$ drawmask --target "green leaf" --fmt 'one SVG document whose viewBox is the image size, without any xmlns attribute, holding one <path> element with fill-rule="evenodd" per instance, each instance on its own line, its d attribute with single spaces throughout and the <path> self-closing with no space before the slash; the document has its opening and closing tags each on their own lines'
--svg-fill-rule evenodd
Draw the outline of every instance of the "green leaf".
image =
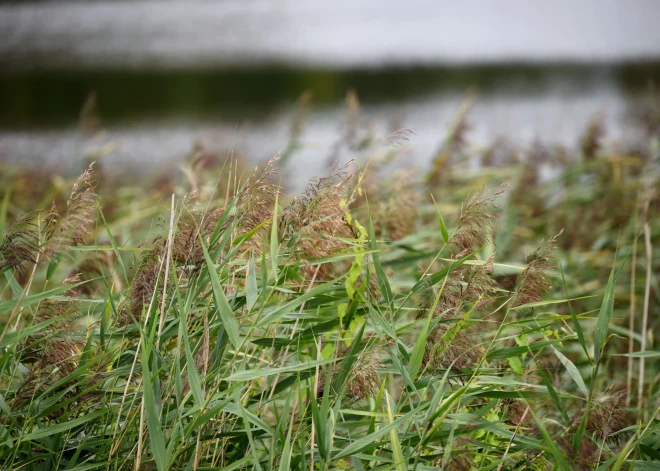
<svg viewBox="0 0 660 471">
<path fill-rule="evenodd" d="M 214 300 L 224 327 L 230 341 L 237 349 L 240 345 L 239 325 L 221 287 L 217 272 L 214 264 L 209 254 L 203 239 L 200 234 L 200 242 L 203 249 L 205 259 L 212 287 Z"/>
<path fill-rule="evenodd" d="M 14 297 L 18 298 L 22 295 L 23 289 L 18 282 L 14 276 L 10 271 L 4 271 L 4 275 L 14 295 Z"/>
<path fill-rule="evenodd" d="M 254 441 L 250 425 L 247 414 L 247 410 L 239 402 L 236 405 L 239 410 L 240 410 L 241 414 L 247 434 L 250 447 L 250 451 L 253 457 L 253 462 L 256 467 L 258 471 L 262 470 L 257 452 L 257 448 Z"/>
<path fill-rule="evenodd" d="M 206 468 L 210 470 L 227 471 L 231 471 L 239 469 L 243 469 L 248 462 L 254 458 L 250 455 L 243 458 L 232 463 L 225 467 L 219 468 Z"/>
<path fill-rule="evenodd" d="M 561 400 L 548 375 L 541 365 L 537 362 L 538 372 L 543 382 L 547 389 L 550 396 L 557 407 L 566 423 L 566 424 L 570 425 L 572 421 L 569 417 Z"/>
<path fill-rule="evenodd" d="M 142 361 L 144 397 L 143 398 L 152 453 L 157 465 L 158 471 L 167 471 L 167 457 L 164 434 L 161 428 L 159 415 L 156 406 L 156 404 L 149 366 L 149 356 L 147 347 L 142 349 Z"/>
<path fill-rule="evenodd" d="M 273 435 L 273 431 L 271 427 L 263 420 L 259 417 L 248 410 L 242 404 L 234 402 L 229 402 L 224 404 L 221 409 L 223 412 L 227 412 L 244 418 L 252 424 L 258 427 L 262 430 L 269 435 Z"/>
<path fill-rule="evenodd" d="M 260 320 L 256 324 L 257 327 L 264 327 L 277 321 L 283 316 L 292 312 L 299 306 L 307 301 L 317 297 L 320 295 L 332 290 L 336 289 L 335 280 L 332 280 L 308 291 L 287 303 L 281 305 L 272 311 L 268 313 Z"/>
<path fill-rule="evenodd" d="M 273 275 L 273 279 L 276 280 L 278 279 L 278 257 L 279 251 L 278 224 L 278 213 L 279 197 L 279 193 L 278 193 L 275 200 L 271 228 L 270 246 L 271 264 Z"/>
<path fill-rule="evenodd" d="M 398 434 L 396 428 L 392 428 L 390 431 L 390 441 L 393 451 L 396 471 L 407 471 L 407 459 L 404 459 Z M 391 425 L 394 421 L 391 404 L 391 400 L 386 389 L 385 392 L 385 401 L 387 409 L 388 420 Z"/>
<path fill-rule="evenodd" d="M 186 425 L 184 431 L 184 436 L 189 436 L 195 430 L 199 428 L 204 426 L 215 419 L 220 411 L 224 410 L 224 409 L 233 398 L 229 397 L 217 404 L 213 405 L 213 407 L 209 409 L 202 415 L 197 416 L 197 417 Z M 195 408 L 194 410 L 200 410 Z"/>
<path fill-rule="evenodd" d="M 231 246 L 237 246 L 246 241 L 252 238 L 258 231 L 271 222 L 271 220 L 264 221 L 248 232 L 238 237 L 232 242 Z"/>
<path fill-rule="evenodd" d="M 367 201 L 367 206 L 369 226 L 369 234 L 370 248 L 373 252 L 373 261 L 374 267 L 381 291 L 386 303 L 391 306 L 393 298 L 390 284 L 385 272 L 383 269 L 378 248 L 377 241 L 368 203 Z"/>
<path fill-rule="evenodd" d="M 54 318 L 29 327 L 24 327 L 16 331 L 7 333 L 4 337 L 0 343 L 0 349 L 14 344 L 19 342 L 23 339 L 31 336 L 43 329 L 54 323 L 58 319 Z M 4 328 L 8 329 L 9 325 Z"/>
<path fill-rule="evenodd" d="M 330 359 L 328 360 L 321 360 L 309 362 L 304 364 L 300 364 L 283 367 L 264 369 L 258 369 L 238 372 L 223 379 L 225 381 L 247 381 L 280 374 L 301 371 L 303 371 L 337 361 L 339 359 Z"/>
<path fill-rule="evenodd" d="M 284 348 L 289 345 L 296 341 L 292 340 L 287 337 L 268 337 L 266 338 L 260 338 L 250 341 L 254 344 L 262 347 L 273 348 Z"/>
<path fill-rule="evenodd" d="M 258 293 L 256 273 L 256 268 L 254 256 L 254 252 L 252 251 L 248 266 L 248 270 L 246 284 L 246 299 L 248 310 L 252 310 L 258 298 Z"/>
<path fill-rule="evenodd" d="M 636 358 L 655 358 L 660 357 L 660 352 L 658 351 L 650 351 L 646 350 L 648 351 L 642 351 L 634 352 L 626 354 L 621 354 L 611 355 L 614 356 L 620 356 Z"/>
<path fill-rule="evenodd" d="M 110 242 L 116 258 L 119 264 L 123 274 L 124 280 L 127 284 L 129 283 L 128 278 L 127 272 L 119 249 L 108 225 L 106 220 L 102 209 L 100 204 L 100 200 L 98 198 L 96 199 L 99 212 L 102 221 Z"/>
<path fill-rule="evenodd" d="M 435 310 L 433 307 L 429 312 L 420 332 L 419 333 L 412 352 L 408 366 L 409 376 L 414 380 L 416 379 L 422 362 L 428 337 L 429 329 Z M 436 297 L 436 302 L 433 306 L 437 305 L 437 300 L 441 294 L 440 291 Z"/>
<path fill-rule="evenodd" d="M 181 329 L 183 336 L 186 359 L 188 374 L 188 380 L 190 388 L 196 403 L 200 410 L 204 408 L 204 395 L 202 389 L 200 376 L 195 363 L 190 346 L 187 324 L 187 320 L 182 312 L 181 321 Z"/>
<path fill-rule="evenodd" d="M 625 462 L 628 456 L 633 448 L 634 444 L 637 439 L 637 436 L 633 435 L 626 444 L 623 449 L 618 452 L 618 456 L 614 464 L 610 469 L 613 471 L 618 471 L 622 469 Z"/>
<path fill-rule="evenodd" d="M 0 303 L 0 312 L 12 312 L 18 303 L 18 308 L 27 306 L 61 294 L 86 283 L 92 282 L 100 278 L 93 278 L 95 279 L 90 279 L 73 284 L 57 287 L 37 294 L 26 296 L 21 300 L 19 299 L 8 300 Z M 63 299 L 69 299 L 68 297 Z"/>
<path fill-rule="evenodd" d="M 546 300 L 528 303 L 524 304 L 511 308 L 511 310 L 522 310 L 530 308 L 539 307 L 549 305 L 568 303 L 573 300 L 573 301 L 595 297 L 596 296 L 583 296 L 583 297 L 567 299 L 562 299 Z"/>
<path fill-rule="evenodd" d="M 545 392 L 535 391 L 485 391 L 472 394 L 473 397 L 494 398 L 500 399 L 517 398 L 517 399 L 526 398 L 532 399 L 533 398 L 547 398 L 547 394 Z"/>
<path fill-rule="evenodd" d="M 579 371 L 572 361 L 566 357 L 553 346 L 551 347 L 555 354 L 559 359 L 564 366 L 571 377 L 576 383 L 582 393 L 587 397 L 589 393 L 588 390 L 581 376 Z"/>
<path fill-rule="evenodd" d="M 443 218 L 439 211 L 438 213 L 439 225 L 441 235 L 444 242 L 446 245 L 449 241 L 449 239 L 447 227 Z"/>
<path fill-rule="evenodd" d="M 613 312 L 615 292 L 615 284 L 618 276 L 623 265 L 623 262 L 617 271 L 615 265 L 613 265 L 606 288 L 605 293 L 598 316 L 596 327 L 594 334 L 594 351 L 596 366 L 598 366 L 601 356 L 602 350 L 606 342 L 609 326 Z"/>
<path fill-rule="evenodd" d="M 498 350 L 493 351 L 487 355 L 487 359 L 491 360 L 496 359 L 506 359 L 514 356 L 523 355 L 528 352 L 532 352 L 540 350 L 547 346 L 562 342 L 571 339 L 569 338 L 559 338 L 545 341 L 535 342 L 527 346 L 503 348 Z"/>
<path fill-rule="evenodd" d="M 532 407 L 528 410 L 531 412 L 532 416 L 538 427 L 538 428 L 547 444 L 550 451 L 554 457 L 557 465 L 561 471 L 572 471 L 563 453 L 557 446 L 554 440 L 550 435 L 546 428 L 542 422 L 537 416 L 534 411 Z"/>
<path fill-rule="evenodd" d="M 36 440 L 55 435 L 79 426 L 96 419 L 110 412 L 114 412 L 112 408 L 107 408 L 90 413 L 69 421 L 43 428 L 31 433 L 21 436 L 21 441 Z"/>
<path fill-rule="evenodd" d="M 508 361 L 511 368 L 515 373 L 521 376 L 525 373 L 524 372 L 520 358 L 517 356 L 513 356 L 508 358 Z"/>
<path fill-rule="evenodd" d="M 419 280 L 412 288 L 412 293 L 416 293 L 421 291 L 425 288 L 434 286 L 472 257 L 478 252 L 478 250 L 470 254 L 469 254 L 462 258 L 453 262 L 448 266 L 441 270 Z"/>
<path fill-rule="evenodd" d="M 357 334 L 353 339 L 353 342 L 349 351 L 342 363 L 341 369 L 334 379 L 333 384 L 333 390 L 340 392 L 361 350 L 361 343 L 364 331 L 367 324 L 368 323 L 364 322 Z"/>
<path fill-rule="evenodd" d="M 398 426 L 406 422 L 415 415 L 419 413 L 424 407 L 424 405 L 414 409 L 383 427 L 376 431 L 353 442 L 332 458 L 335 460 L 358 453 L 367 448 L 374 445 L 379 439 L 388 434 L 393 430 L 396 430 Z"/>
<path fill-rule="evenodd" d="M 587 358 L 591 361 L 591 360 L 584 336 L 582 328 L 577 318 L 577 316 L 572 306 L 570 298 L 567 302 L 572 321 L 578 337 L 579 342 L 583 349 Z M 561 270 L 562 281 L 567 299 L 568 297 L 568 289 L 566 281 L 564 276 L 563 267 L 559 263 L 560 272 Z"/>
</svg>

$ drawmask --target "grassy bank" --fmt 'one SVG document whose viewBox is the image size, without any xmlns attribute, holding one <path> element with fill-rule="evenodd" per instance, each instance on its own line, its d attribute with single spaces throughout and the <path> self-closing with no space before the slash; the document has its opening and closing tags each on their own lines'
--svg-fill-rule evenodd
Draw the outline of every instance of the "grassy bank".
<svg viewBox="0 0 660 471">
<path fill-rule="evenodd" d="M 539 469 L 657 469 L 660 464 L 660 372 L 657 347 L 659 249 L 658 193 L 660 158 L 656 125 L 637 148 L 604 147 L 599 122 L 588 127 L 578 153 L 541 145 L 516 150 L 502 143 L 477 151 L 466 144 L 464 117 L 460 115 L 425 174 L 396 172 L 397 142 L 412 137 L 402 130 L 384 139 L 347 133 L 345 140 L 358 159 L 310 182 L 302 195 L 287 195 L 280 186 L 295 148 L 253 171 L 244 161 L 195 149 L 180 175 L 148 185 L 121 186 L 104 178 L 102 165 L 91 166 L 74 182 L 58 178 L 35 183 L 36 176 L 18 171 L 2 173 L 0 284 L 0 468 L 5 469 L 396 469 Z M 480 160 L 479 170 L 466 170 L 473 159 Z"/>
</svg>

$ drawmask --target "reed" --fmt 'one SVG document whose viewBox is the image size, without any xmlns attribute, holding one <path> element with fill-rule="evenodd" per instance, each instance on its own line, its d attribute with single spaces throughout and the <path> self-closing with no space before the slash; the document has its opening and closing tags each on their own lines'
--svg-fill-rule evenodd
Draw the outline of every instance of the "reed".
<svg viewBox="0 0 660 471">
<path fill-rule="evenodd" d="M 657 335 L 658 195 L 647 190 L 657 184 L 658 148 L 633 158 L 601 146 L 605 131 L 595 121 L 587 131 L 577 156 L 547 154 L 555 169 L 553 178 L 541 178 L 533 165 L 484 166 L 471 174 L 459 172 L 463 156 L 471 154 L 462 110 L 427 179 L 409 172 L 402 178 L 388 179 L 371 159 L 382 140 L 369 139 L 354 161 L 310 182 L 301 196 L 289 195 L 281 185 L 283 170 L 276 158 L 251 172 L 242 159 L 213 160 L 201 147 L 194 150 L 180 177 L 154 187 L 118 187 L 91 166 L 70 184 L 68 202 L 59 197 L 47 212 L 36 206 L 57 192 L 47 186 L 38 194 L 11 190 L 1 207 L 0 290 L 0 469 L 373 469 L 521 469 L 653 469 L 659 465 L 660 439 Z M 639 228 L 626 202 L 644 200 L 644 255 L 632 259 L 646 270 L 625 269 Z M 628 321 L 629 305 L 643 297 L 643 314 Z M 624 204 L 601 209 L 612 193 Z M 161 200 L 162 187 L 173 191 Z M 627 406 L 630 393 L 639 398 Z"/>
</svg>

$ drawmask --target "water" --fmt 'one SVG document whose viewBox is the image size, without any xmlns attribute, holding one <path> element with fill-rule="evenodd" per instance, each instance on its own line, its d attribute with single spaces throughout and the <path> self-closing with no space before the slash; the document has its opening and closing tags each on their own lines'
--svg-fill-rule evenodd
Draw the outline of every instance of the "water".
<svg viewBox="0 0 660 471">
<path fill-rule="evenodd" d="M 285 107 L 259 119 L 236 121 L 209 118 L 201 120 L 169 120 L 154 122 L 117 123 L 106 127 L 108 135 L 97 141 L 84 140 L 76 127 L 40 130 L 0 130 L 0 154 L 13 163 L 29 161 L 43 168 L 55 168 L 109 142 L 114 146 L 114 151 L 104 159 L 105 168 L 118 171 L 129 169 L 139 172 L 176 168 L 196 141 L 208 149 L 222 152 L 232 150 L 261 163 L 284 150 L 291 137 L 290 128 L 298 109 L 294 107 Z M 546 142 L 575 146 L 587 123 L 597 114 L 603 115 L 610 139 L 622 139 L 627 136 L 629 100 L 612 85 L 603 84 L 587 92 L 573 93 L 562 88 L 545 90 L 534 95 L 511 95 L 499 93 L 478 97 L 469 115 L 470 130 L 468 134 L 471 144 L 486 145 L 501 137 L 508 138 L 517 145 L 526 145 L 539 138 Z M 444 138 L 447 129 L 461 103 L 461 96 L 457 94 L 430 94 L 398 102 L 362 105 L 360 127 L 382 137 L 404 126 L 416 133 L 399 149 L 412 166 L 425 167 Z M 309 114 L 300 139 L 301 147 L 294 157 L 294 166 L 300 181 L 322 172 L 336 141 L 342 137 L 341 125 L 346 121 L 346 107 L 334 106 L 317 109 Z"/>
<path fill-rule="evenodd" d="M 213 150 L 240 152 L 260 162 L 286 149 L 296 111 L 295 100 L 306 90 L 312 91 L 313 103 L 295 156 L 301 179 L 319 172 L 342 134 L 340 128 L 347 112 L 342 102 L 347 91 L 355 88 L 361 100 L 361 126 L 383 136 L 400 127 L 412 128 L 416 134 L 400 149 L 412 165 L 425 166 L 437 148 L 469 85 L 477 85 L 478 97 L 470 114 L 470 141 L 483 146 L 502 136 L 523 145 L 537 138 L 573 147 L 589 119 L 599 113 L 604 116 L 611 140 L 630 139 L 629 109 L 642 98 L 649 79 L 660 79 L 660 8 L 655 0 L 527 2 L 523 0 L 444 2 L 353 1 L 227 0 L 223 1 L 45 2 L 0 5 L 0 159 L 6 162 L 62 171 L 75 169 L 82 154 L 111 142 L 114 151 L 103 158 L 106 168 L 132 173 L 176 168 L 196 141 Z M 82 138 L 78 125 L 80 111 L 91 91 L 95 91 L 106 135 L 93 141 Z"/>
</svg>

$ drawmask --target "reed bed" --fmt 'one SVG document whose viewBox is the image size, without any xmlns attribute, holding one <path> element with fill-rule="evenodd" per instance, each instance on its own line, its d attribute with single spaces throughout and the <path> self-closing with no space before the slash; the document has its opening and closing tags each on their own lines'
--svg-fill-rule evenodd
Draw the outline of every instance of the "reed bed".
<svg viewBox="0 0 660 471">
<path fill-rule="evenodd" d="M 660 149 L 657 128 L 651 127 L 638 149 L 604 146 L 602 124 L 591 123 L 577 153 L 540 145 L 514 150 L 500 142 L 484 150 L 470 147 L 462 111 L 426 173 L 388 171 L 400 148 L 391 143 L 415 137 L 402 129 L 383 139 L 367 136 L 351 149 L 357 160 L 328 168 L 328 173 L 311 181 L 300 196 L 289 195 L 283 187 L 294 146 L 281 162 L 276 158 L 254 170 L 244 160 L 195 149 L 180 174 L 150 187 L 112 183 L 99 165 L 91 165 L 76 180 L 50 179 L 35 185 L 37 175 L 3 171 L 0 207 L 0 412 L 0 469 L 214 470 L 265 469 L 449 470 L 660 469 L 660 369 L 657 359 L 658 314 Z M 482 162 L 478 170 L 466 170 L 474 157 Z"/>
</svg>

